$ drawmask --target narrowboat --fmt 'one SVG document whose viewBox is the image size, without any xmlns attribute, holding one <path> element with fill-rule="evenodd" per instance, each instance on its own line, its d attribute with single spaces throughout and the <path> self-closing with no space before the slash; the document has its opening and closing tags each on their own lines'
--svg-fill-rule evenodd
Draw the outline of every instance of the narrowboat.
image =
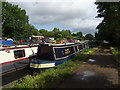
<svg viewBox="0 0 120 90">
<path fill-rule="evenodd" d="M 88 41 L 82 41 L 78 43 L 72 43 L 56 44 L 51 44 L 49 43 L 41 44 L 38 46 L 38 50 L 36 58 L 30 60 L 30 67 L 33 68 L 47 68 L 54 67 L 61 64 L 67 60 L 68 60 L 76 54 L 80 52 L 84 49 L 90 48 L 89 47 Z"/>
<path fill-rule="evenodd" d="M 0 50 L 0 68 L 3 70 L 0 70 L 0 74 L 3 75 L 11 72 L 14 71 L 21 69 L 29 65 L 29 59 L 30 59 L 36 56 L 38 45 L 13 45 L 9 47 L 5 46 L 7 47 L 1 47 Z"/>
</svg>

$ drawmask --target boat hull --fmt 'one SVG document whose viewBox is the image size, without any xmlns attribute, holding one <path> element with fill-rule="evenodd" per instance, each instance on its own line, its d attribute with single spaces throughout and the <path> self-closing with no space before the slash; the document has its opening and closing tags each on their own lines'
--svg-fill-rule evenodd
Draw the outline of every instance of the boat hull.
<svg viewBox="0 0 120 90">
<path fill-rule="evenodd" d="M 37 51 L 38 46 L 30 46 L 32 47 L 26 46 L 22 46 L 20 47 L 21 46 L 17 47 L 7 48 L 5 50 L 5 48 L 0 50 L 0 66 L 1 70 L 0 71 L 0 75 L 4 75 L 18 70 L 21 69 L 25 68 L 25 67 L 29 66 L 30 59 L 35 58 Z"/>
<path fill-rule="evenodd" d="M 25 59 L 25 60 L 15 62 L 2 65 L 2 71 L 0 73 L 2 73 L 2 75 L 16 71 L 21 69 L 24 68 L 29 65 L 29 59 Z"/>
<path fill-rule="evenodd" d="M 42 60 L 36 60 L 31 62 L 30 65 L 31 68 L 48 68 L 55 67 L 63 63 L 71 58 L 73 56 L 69 57 L 65 59 L 56 61 L 52 61 Z"/>
</svg>

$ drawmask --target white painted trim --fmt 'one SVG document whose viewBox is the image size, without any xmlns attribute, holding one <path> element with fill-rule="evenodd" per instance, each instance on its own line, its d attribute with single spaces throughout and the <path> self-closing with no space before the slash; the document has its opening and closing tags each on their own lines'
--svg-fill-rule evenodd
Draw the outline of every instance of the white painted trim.
<svg viewBox="0 0 120 90">
<path fill-rule="evenodd" d="M 53 52 L 55 60 L 56 60 L 56 56 L 54 47 L 52 48 L 53 50 Z"/>
<path fill-rule="evenodd" d="M 50 63 L 38 64 L 30 63 L 30 67 L 33 68 L 44 68 L 55 67 L 55 63 Z"/>
</svg>

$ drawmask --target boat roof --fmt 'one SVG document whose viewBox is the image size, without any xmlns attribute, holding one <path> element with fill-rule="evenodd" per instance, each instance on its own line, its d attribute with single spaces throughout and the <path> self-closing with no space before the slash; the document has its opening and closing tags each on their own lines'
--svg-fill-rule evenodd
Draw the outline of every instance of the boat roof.
<svg viewBox="0 0 120 90">
<path fill-rule="evenodd" d="M 33 44 L 31 45 L 9 45 L 3 46 L 5 45 L 0 46 L 0 50 L 8 49 L 19 48 L 24 47 L 35 46 L 39 44 Z"/>
<path fill-rule="evenodd" d="M 81 44 L 86 42 L 88 41 L 79 41 L 81 42 L 73 43 L 64 43 L 60 44 L 50 43 L 44 43 L 45 45 L 52 46 L 57 46 L 68 45 Z"/>
</svg>

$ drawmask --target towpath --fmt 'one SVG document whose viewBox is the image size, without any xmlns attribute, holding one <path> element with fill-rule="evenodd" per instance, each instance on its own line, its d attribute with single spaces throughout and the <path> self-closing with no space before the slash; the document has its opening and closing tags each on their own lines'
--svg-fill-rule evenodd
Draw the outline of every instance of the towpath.
<svg viewBox="0 0 120 90">
<path fill-rule="evenodd" d="M 98 50 L 91 56 L 91 58 L 86 62 L 82 63 L 76 72 L 65 80 L 63 83 L 58 86 L 58 88 L 109 88 L 116 87 L 114 88 L 118 87 L 118 72 L 115 65 L 115 61 L 111 53 L 109 47 L 108 49 L 104 48 L 102 50 L 102 48 Z"/>
</svg>

